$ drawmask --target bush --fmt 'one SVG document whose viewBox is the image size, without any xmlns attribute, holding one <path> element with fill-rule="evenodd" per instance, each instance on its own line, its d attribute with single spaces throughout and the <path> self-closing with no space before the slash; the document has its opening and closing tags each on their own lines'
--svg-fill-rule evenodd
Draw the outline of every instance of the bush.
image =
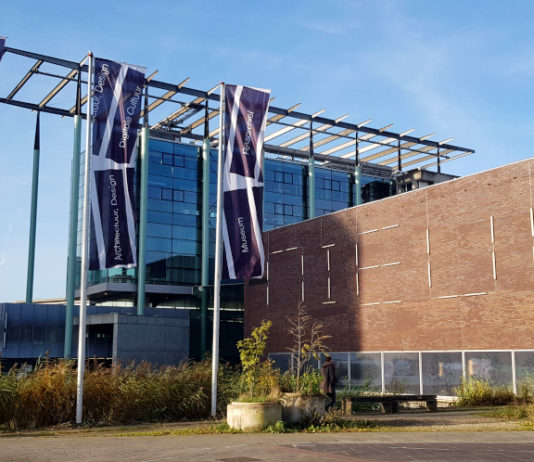
<svg viewBox="0 0 534 462">
<path fill-rule="evenodd" d="M 280 378 L 280 387 L 282 392 L 287 392 L 291 393 L 298 392 L 303 396 L 312 396 L 321 394 L 320 385 L 323 379 L 318 369 L 311 369 L 301 375 L 299 379 L 299 386 L 297 387 L 297 376 L 288 371 L 285 372 Z"/>
<path fill-rule="evenodd" d="M 84 421 L 90 424 L 118 424 L 139 421 L 164 421 L 207 418 L 210 414 L 211 378 L 211 359 L 197 363 L 184 362 L 177 366 L 169 366 L 156 369 L 147 363 L 125 367 L 105 368 L 97 364 L 84 372 Z M 39 365 L 34 372 L 20 375 L 20 369 L 13 369 L 8 374 L 0 375 L 0 425 L 7 424 L 12 428 L 31 428 L 72 422 L 75 418 L 77 373 L 72 363 L 63 361 L 54 364 L 50 362 Z M 238 388 L 238 374 L 227 366 L 219 367 L 217 410 L 222 412 Z"/>
<path fill-rule="evenodd" d="M 488 382 L 480 380 L 470 379 L 466 380 L 463 380 L 461 385 L 454 390 L 459 399 L 457 403 L 460 406 L 473 406 L 496 405 L 504 405 L 514 403 L 516 399 L 514 393 L 505 386 L 495 387 L 491 386 Z"/>
</svg>

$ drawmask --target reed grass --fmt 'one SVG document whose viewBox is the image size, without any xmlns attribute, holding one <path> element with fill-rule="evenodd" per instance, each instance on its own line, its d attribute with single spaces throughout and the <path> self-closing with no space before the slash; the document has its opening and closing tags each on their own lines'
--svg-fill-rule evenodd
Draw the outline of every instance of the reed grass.
<svg viewBox="0 0 534 462">
<path fill-rule="evenodd" d="M 207 418 L 210 414 L 211 380 L 211 359 L 200 362 L 184 362 L 178 365 L 155 368 L 147 363 L 122 367 L 106 368 L 99 364 L 89 363 L 84 376 L 84 422 L 91 425 L 122 424 L 135 422 L 191 420 Z M 76 370 L 73 363 L 68 361 L 52 362 L 48 361 L 39 365 L 34 372 L 24 374 L 23 369 L 15 368 L 5 374 L 0 374 L 0 424 L 13 429 L 33 428 L 74 422 L 76 403 Z M 219 367 L 217 411 L 222 412 L 227 404 L 239 391 L 239 375 L 227 365 Z"/>
</svg>

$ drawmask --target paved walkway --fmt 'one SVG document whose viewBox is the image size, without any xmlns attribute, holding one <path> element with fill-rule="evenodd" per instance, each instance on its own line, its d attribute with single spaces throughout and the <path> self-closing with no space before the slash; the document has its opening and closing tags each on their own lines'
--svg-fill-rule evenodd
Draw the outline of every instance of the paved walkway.
<svg viewBox="0 0 534 462">
<path fill-rule="evenodd" d="M 42 437 L 0 437 L 0 461 L 74 461 L 79 462 L 92 461 L 133 461 L 156 462 L 174 461 L 195 462 L 213 461 L 228 462 L 261 462 L 265 461 L 304 462 L 331 461 L 337 462 L 374 461 L 386 462 L 423 461 L 472 461 L 534 461 L 534 432 L 391 432 L 387 433 L 363 432 L 364 433 L 288 434 L 233 434 L 186 436 L 138 437 L 88 437 L 78 436 Z"/>
</svg>

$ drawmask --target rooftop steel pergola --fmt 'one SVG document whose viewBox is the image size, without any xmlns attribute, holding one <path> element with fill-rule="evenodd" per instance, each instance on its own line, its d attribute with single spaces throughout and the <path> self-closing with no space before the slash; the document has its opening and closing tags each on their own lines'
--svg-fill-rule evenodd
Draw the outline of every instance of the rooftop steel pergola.
<svg viewBox="0 0 534 462">
<path fill-rule="evenodd" d="M 391 131 L 392 124 L 379 128 L 370 127 L 371 120 L 353 123 L 347 121 L 348 114 L 333 119 L 322 116 L 324 109 L 311 114 L 299 112 L 300 103 L 285 109 L 270 105 L 265 140 L 265 152 L 271 156 L 280 156 L 304 160 L 313 158 L 316 163 L 327 163 L 331 166 L 347 170 L 362 163 L 371 163 L 398 171 L 415 168 L 426 169 L 436 167 L 439 172 L 444 162 L 472 154 L 475 150 L 449 144 L 453 138 L 437 141 L 431 140 L 432 134 L 416 137 L 411 135 L 414 129 L 399 133 Z M 176 84 L 155 80 L 156 70 L 146 78 L 146 105 L 141 114 L 160 121 L 150 125 L 151 135 L 172 140 L 184 140 L 201 145 L 203 139 L 209 136 L 212 146 L 217 146 L 219 128 L 209 129 L 210 121 L 217 122 L 219 113 L 217 86 L 208 91 L 196 90 L 185 85 L 191 80 L 187 78 Z M 87 66 L 77 62 L 12 48 L 6 47 L 6 55 L 10 54 L 31 60 L 30 68 L 6 97 L 0 97 L 0 102 L 37 111 L 71 117 L 78 113 L 83 117 L 87 96 L 82 96 L 82 88 L 87 88 L 81 74 L 87 73 Z M 19 97 L 23 90 L 38 79 L 46 79 L 49 90 L 44 90 L 41 97 Z M 64 101 L 72 101 L 67 106 Z"/>
</svg>

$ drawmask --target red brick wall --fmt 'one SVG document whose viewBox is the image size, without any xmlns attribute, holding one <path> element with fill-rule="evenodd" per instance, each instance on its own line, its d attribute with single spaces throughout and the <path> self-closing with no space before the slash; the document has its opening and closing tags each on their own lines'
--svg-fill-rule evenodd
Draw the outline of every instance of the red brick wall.
<svg viewBox="0 0 534 462">
<path fill-rule="evenodd" d="M 287 317 L 295 313 L 304 286 L 304 302 L 310 315 L 324 324 L 324 332 L 332 337 L 326 342 L 332 351 L 495 349 L 530 349 L 534 347 L 534 259 L 531 223 L 532 191 L 534 159 L 529 160 L 364 205 L 264 233 L 269 276 L 263 283 L 245 286 L 245 335 L 263 319 L 270 319 L 273 324 L 268 350 L 272 352 L 285 352 L 290 345 Z M 330 274 L 330 299 L 328 295 L 328 274 Z M 496 280 L 493 268 L 493 254 L 495 258 Z"/>
</svg>

